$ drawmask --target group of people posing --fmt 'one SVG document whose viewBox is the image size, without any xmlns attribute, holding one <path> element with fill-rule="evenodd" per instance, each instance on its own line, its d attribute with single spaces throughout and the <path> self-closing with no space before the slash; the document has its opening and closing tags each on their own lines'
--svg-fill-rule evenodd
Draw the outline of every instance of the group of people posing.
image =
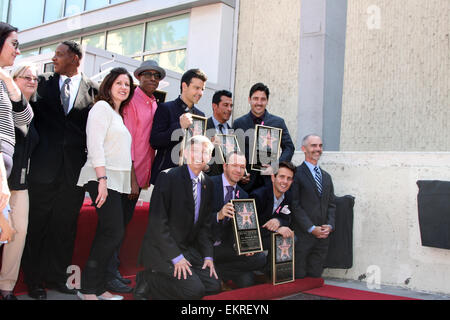
<svg viewBox="0 0 450 320">
<path fill-rule="evenodd" d="M 189 139 L 183 152 L 184 165 L 178 163 L 179 153 L 174 151 L 183 139 L 173 138 L 174 131 L 186 129 L 193 124 L 193 115 L 206 116 L 196 106 L 202 97 L 207 77 L 200 69 L 187 70 L 181 77 L 179 98 L 160 104 L 154 95 L 166 72 L 153 60 L 144 61 L 133 73 L 140 85 L 135 86 L 129 72 L 123 68 L 113 68 L 99 86 L 79 71 L 82 50 L 76 42 L 66 41 L 58 44 L 53 58 L 54 72 L 39 75 L 32 65 L 15 66 L 10 74 L 2 68 L 14 65 L 14 58 L 20 53 L 16 29 L 4 22 L 0 26 L 0 134 L 1 144 L 0 241 L 4 242 L 0 286 L 3 299 L 14 300 L 13 290 L 22 266 L 29 295 L 35 299 L 47 299 L 46 288 L 77 295 L 82 300 L 122 300 L 121 294 L 133 291 L 135 299 L 201 299 L 204 295 L 219 293 L 230 280 L 238 288 L 255 285 L 255 272 L 267 273 L 271 266 L 265 252 L 238 255 L 231 222 L 235 212 L 231 199 L 255 199 L 264 250 L 270 250 L 270 234 L 276 232 L 285 237 L 295 236 L 295 278 L 320 277 L 328 248 L 329 236 L 334 227 L 335 208 L 333 186 L 330 175 L 317 165 L 322 153 L 322 139 L 312 133 L 301 141 L 306 161 L 296 168 L 291 162 L 295 149 L 283 119 L 268 112 L 269 88 L 260 82 L 251 87 L 248 99 L 251 111 L 230 124 L 233 107 L 232 93 L 225 90 L 217 91 L 212 100 L 213 116 L 208 119 L 207 128 L 218 134 L 230 134 L 239 129 L 246 131 L 259 124 L 282 129 L 281 151 L 275 171 L 269 167 L 263 172 L 252 170 L 249 158 L 253 145 L 248 135 L 240 149 L 226 155 L 224 163 L 216 163 L 214 137 L 196 135 Z M 150 201 L 149 219 L 139 258 L 145 269 L 137 274 L 135 289 L 119 272 L 119 253 L 126 227 L 131 220 L 140 192 L 154 185 Z M 68 282 L 67 268 L 71 265 L 78 217 L 87 190 L 98 215 L 98 225 L 86 265 L 82 266 L 81 287 L 73 288 Z"/>
</svg>

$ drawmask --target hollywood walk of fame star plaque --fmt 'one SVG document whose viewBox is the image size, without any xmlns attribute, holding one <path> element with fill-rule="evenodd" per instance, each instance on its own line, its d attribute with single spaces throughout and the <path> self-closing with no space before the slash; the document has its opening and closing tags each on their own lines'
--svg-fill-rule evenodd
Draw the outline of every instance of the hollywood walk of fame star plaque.
<svg viewBox="0 0 450 320">
<path fill-rule="evenodd" d="M 236 200 L 231 200 L 235 210 L 235 214 L 233 218 L 233 227 L 236 243 L 236 248 L 239 255 L 242 255 L 251 253 L 262 252 L 263 249 L 255 201 L 252 199 L 242 199 Z"/>
<path fill-rule="evenodd" d="M 294 252 L 295 246 L 294 241 L 294 237 L 285 238 L 281 235 L 277 233 L 272 233 L 272 281 L 273 285 L 276 285 L 295 281 L 295 270 L 294 265 L 295 261 L 294 256 Z"/>
<path fill-rule="evenodd" d="M 197 115 L 192 114 L 192 117 L 193 123 L 186 129 L 185 130 L 181 146 L 180 154 L 179 163 L 180 166 L 184 164 L 185 160 L 183 156 L 183 152 L 186 147 L 187 141 L 192 137 L 197 135 L 201 135 L 206 136 L 207 118 Z"/>
<path fill-rule="evenodd" d="M 280 154 L 281 148 L 282 129 L 278 128 L 261 125 L 255 125 L 255 133 L 253 150 L 251 160 L 251 170 L 258 171 L 264 171 L 266 166 L 277 166 Z"/>
<path fill-rule="evenodd" d="M 216 134 L 216 139 L 218 139 L 218 147 L 220 156 L 222 161 L 221 164 L 226 163 L 226 158 L 229 153 L 235 151 L 240 151 L 236 135 L 218 134 Z"/>
</svg>

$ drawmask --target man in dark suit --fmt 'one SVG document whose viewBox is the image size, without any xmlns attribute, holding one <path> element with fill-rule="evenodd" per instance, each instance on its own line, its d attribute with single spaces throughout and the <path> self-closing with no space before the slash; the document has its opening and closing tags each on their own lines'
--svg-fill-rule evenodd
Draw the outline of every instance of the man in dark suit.
<svg viewBox="0 0 450 320">
<path fill-rule="evenodd" d="M 245 155 L 240 152 L 234 152 L 227 155 L 227 163 L 223 164 L 223 174 L 212 177 L 215 191 L 212 209 L 212 226 L 214 241 L 214 259 L 219 276 L 224 283 L 231 279 L 237 287 L 242 288 L 252 286 L 255 282 L 255 276 L 253 272 L 262 269 L 266 263 L 266 258 L 263 252 L 259 253 L 238 256 L 235 246 L 234 234 L 231 220 L 235 213 L 233 206 L 230 201 L 233 199 L 248 199 L 248 194 L 241 188 L 237 184 L 244 174 L 246 166 Z"/>
<path fill-rule="evenodd" d="M 160 172 L 152 194 L 148 225 L 141 249 L 140 260 L 146 269 L 144 275 L 148 293 L 152 299 L 200 299 L 205 295 L 216 293 L 220 290 L 220 282 L 215 271 L 213 260 L 213 245 L 211 233 L 211 204 L 214 191 L 214 187 L 209 177 L 202 172 L 206 164 L 210 159 L 213 146 L 209 139 L 203 136 L 194 136 L 187 142 L 188 146 L 184 155 L 187 165 Z"/>
<path fill-rule="evenodd" d="M 29 224 L 25 249 L 23 256 L 23 269 L 30 296 L 36 299 L 46 299 L 44 284 L 65 293 L 77 293 L 67 287 L 67 268 L 71 263 L 76 233 L 77 218 L 84 199 L 84 190 L 76 185 L 78 180 L 80 171 L 86 160 L 86 124 L 89 111 L 94 102 L 94 98 L 98 91 L 98 86 L 78 71 L 82 54 L 81 48 L 76 42 L 66 41 L 57 46 L 53 60 L 55 73 L 41 74 L 37 91 L 37 100 L 31 103 L 34 111 L 35 127 L 39 134 L 40 140 L 31 158 L 29 195 L 30 199 Z"/>
<path fill-rule="evenodd" d="M 232 129 L 228 122 L 231 116 L 233 108 L 232 93 L 226 90 L 221 90 L 216 92 L 213 96 L 212 102 L 213 114 L 207 121 L 207 136 L 213 140 L 216 134 L 232 134 Z M 223 161 L 221 157 L 218 153 L 217 146 L 214 152 L 213 151 L 212 159 L 208 166 L 206 173 L 210 176 L 221 175 L 223 172 Z"/>
<path fill-rule="evenodd" d="M 270 92 L 268 87 L 261 83 L 258 83 L 252 86 L 248 99 L 251 109 L 249 113 L 235 120 L 233 124 L 233 128 L 240 144 L 245 136 L 245 153 L 247 161 L 247 171 L 249 174 L 242 179 L 240 183 L 241 187 L 248 192 L 249 192 L 267 183 L 271 183 L 268 177 L 272 172 L 270 167 L 262 174 L 258 171 L 250 171 L 251 164 L 250 160 L 253 149 L 253 143 L 250 143 L 250 137 L 253 141 L 254 133 L 252 129 L 258 124 L 282 129 L 281 147 L 282 151 L 280 156 L 279 161 L 291 161 L 295 148 L 284 120 L 277 116 L 270 114 L 266 109 L 269 99 Z"/>
<path fill-rule="evenodd" d="M 324 170 L 318 166 L 318 162 L 322 154 L 322 149 L 323 145 L 320 137 L 316 135 L 307 135 L 302 142 L 302 149 L 305 155 L 305 160 L 297 169 L 292 189 L 293 202 L 292 203 L 293 212 L 292 217 L 292 224 L 297 240 L 295 250 L 295 278 L 314 277 L 321 277 L 328 250 L 330 232 L 334 229 L 336 207 L 334 199 L 334 193 L 332 180 L 330 175 Z"/>
<path fill-rule="evenodd" d="M 263 248 L 269 251 L 269 257 L 271 257 L 271 234 L 275 232 L 279 233 L 285 237 L 291 237 L 294 233 L 289 227 L 291 219 L 291 208 L 292 195 L 290 191 L 296 169 L 294 165 L 290 162 L 280 162 L 278 166 L 278 170 L 275 174 L 271 175 L 271 183 L 263 186 L 255 190 L 251 193 L 250 197 L 255 199 L 258 216 L 258 220 L 261 226 L 261 236 L 263 243 Z"/>
<path fill-rule="evenodd" d="M 181 79 L 181 95 L 175 100 L 159 105 L 154 116 L 152 131 L 151 132 L 150 143 L 153 149 L 157 151 L 154 163 L 153 163 L 150 183 L 155 184 L 159 172 L 169 168 L 178 166 L 179 153 L 174 151 L 175 146 L 182 141 L 184 129 L 188 128 L 192 123 L 192 114 L 196 115 L 205 116 L 206 115 L 195 106 L 202 97 L 207 79 L 206 75 L 200 69 L 192 69 L 185 72 Z"/>
</svg>

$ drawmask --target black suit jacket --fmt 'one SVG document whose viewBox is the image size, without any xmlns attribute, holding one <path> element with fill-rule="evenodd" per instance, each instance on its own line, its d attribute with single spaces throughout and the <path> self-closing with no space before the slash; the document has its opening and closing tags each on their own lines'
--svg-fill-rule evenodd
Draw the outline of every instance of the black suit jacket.
<svg viewBox="0 0 450 320">
<path fill-rule="evenodd" d="M 212 205 L 212 211 L 211 216 L 213 241 L 220 241 L 223 243 L 227 243 L 234 244 L 234 235 L 232 227 L 232 223 L 231 219 L 225 219 L 221 221 L 217 221 L 217 214 L 223 207 L 225 205 L 224 200 L 224 193 L 223 186 L 222 175 L 219 175 L 211 177 L 214 187 L 214 195 Z M 238 185 L 236 191 L 235 199 L 246 199 L 250 196 L 241 188 Z"/>
<path fill-rule="evenodd" d="M 86 124 L 89 111 L 94 103 L 94 98 L 98 92 L 98 85 L 82 74 L 79 90 L 72 108 L 66 117 L 61 103 L 59 83 L 60 75 L 55 73 L 47 73 L 39 76 L 36 102 L 31 102 L 34 113 L 34 124 L 40 139 L 31 157 L 30 176 L 30 182 L 45 184 L 52 183 L 56 179 L 61 167 L 63 166 L 67 181 L 71 184 L 76 185 L 80 171 L 86 160 L 87 155 L 86 142 Z"/>
<path fill-rule="evenodd" d="M 166 169 L 178 166 L 178 162 L 173 162 L 171 156 L 173 148 L 182 141 L 182 135 L 178 140 L 174 141 L 171 140 L 173 132 L 177 129 L 181 129 L 179 117 L 186 112 L 185 110 L 186 106 L 179 96 L 176 100 L 170 101 L 159 105 L 155 113 L 153 123 L 150 139 L 150 143 L 153 149 L 157 151 L 153 165 L 152 164 L 151 184 L 155 184 L 159 172 Z M 195 115 L 205 116 L 206 115 L 194 106 L 192 110 Z M 176 157 L 176 161 L 178 161 L 178 157 Z"/>
<path fill-rule="evenodd" d="M 281 145 L 280 144 L 282 151 L 280 155 L 279 161 L 291 161 L 294 154 L 295 148 L 284 120 L 280 117 L 270 114 L 266 109 L 263 120 L 264 125 L 279 128 L 283 130 L 282 134 Z M 249 183 L 241 186 L 247 191 L 250 192 L 264 184 L 259 171 L 251 171 L 251 157 L 253 150 L 253 144 L 250 144 L 250 137 L 245 135 L 245 139 L 244 150 L 242 144 L 240 147 L 245 153 L 247 161 L 247 170 L 251 175 L 251 179 Z M 239 136 L 239 129 L 243 130 L 244 133 L 250 129 L 256 128 L 250 111 L 249 113 L 235 120 L 232 127 Z M 269 180 L 264 178 L 266 184 L 268 184 Z M 254 135 L 252 133 L 252 141 Z"/>
<path fill-rule="evenodd" d="M 160 272 L 166 272 L 174 268 L 171 260 L 182 254 L 186 255 L 190 248 L 194 248 L 204 257 L 213 257 L 213 244 L 211 236 L 211 224 L 210 217 L 212 200 L 214 188 L 212 182 L 208 176 L 204 175 L 201 181 L 201 200 L 198 221 L 194 224 L 195 205 L 193 198 L 192 184 L 187 165 L 182 166 L 160 172 L 151 197 L 147 231 L 144 237 L 140 255 L 140 261 L 147 268 Z"/>
<path fill-rule="evenodd" d="M 312 226 L 331 225 L 334 231 L 335 225 L 335 213 L 336 209 L 333 185 L 331 177 L 326 171 L 321 168 L 322 176 L 322 196 L 319 194 L 315 180 L 313 176 L 304 161 L 297 169 L 293 184 L 291 187 L 293 200 L 292 203 L 293 212 L 292 219 L 292 225 L 295 232 L 307 233 Z"/>
<path fill-rule="evenodd" d="M 209 170 L 207 173 L 210 177 L 220 175 L 223 173 L 223 163 L 221 158 L 219 154 L 220 151 L 219 151 L 217 146 L 215 146 L 210 163 L 208 164 L 209 166 Z M 207 121 L 207 136 L 211 139 L 217 132 L 211 116 Z M 227 128 L 230 135 L 232 132 L 232 128 L 226 123 L 225 125 Z"/>
<path fill-rule="evenodd" d="M 292 198 L 291 192 L 289 189 L 285 194 L 285 198 L 279 206 L 275 213 L 272 212 L 274 203 L 274 197 L 273 188 L 272 184 L 268 184 L 257 189 L 253 191 L 250 195 L 250 197 L 255 199 L 259 223 L 261 228 L 261 237 L 268 237 L 272 233 L 268 230 L 262 227 L 264 224 L 273 218 L 275 218 L 279 220 L 281 226 L 289 226 L 291 220 L 292 208 L 291 204 Z M 291 211 L 288 215 L 287 210 Z"/>
</svg>

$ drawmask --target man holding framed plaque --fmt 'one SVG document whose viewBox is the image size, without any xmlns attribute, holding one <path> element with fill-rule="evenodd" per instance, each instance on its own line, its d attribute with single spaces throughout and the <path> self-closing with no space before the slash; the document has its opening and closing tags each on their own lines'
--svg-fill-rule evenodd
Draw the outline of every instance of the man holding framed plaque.
<svg viewBox="0 0 450 320">
<path fill-rule="evenodd" d="M 247 161 L 247 170 L 248 174 L 239 183 L 242 188 L 249 192 L 271 181 L 268 178 L 264 179 L 261 174 L 271 174 L 270 168 L 265 172 L 251 170 L 251 157 L 254 145 L 258 141 L 249 141 L 254 138 L 256 132 L 248 130 L 255 130 L 256 125 L 260 125 L 275 128 L 281 129 L 281 139 L 279 143 L 281 150 L 279 157 L 276 162 L 281 161 L 291 161 L 295 148 L 284 120 L 280 117 L 273 115 L 267 111 L 267 107 L 270 93 L 268 87 L 262 83 L 256 83 L 250 90 L 248 101 L 250 105 L 251 109 L 249 113 L 235 120 L 233 124 L 234 131 L 237 136 L 242 149 L 242 141 L 244 138 L 244 148 Z M 264 165 L 268 167 L 273 163 L 269 163 Z"/>
<path fill-rule="evenodd" d="M 204 117 L 206 115 L 195 106 L 199 101 L 203 95 L 207 78 L 205 74 L 199 69 L 192 69 L 185 72 L 182 77 L 180 88 L 181 94 L 177 99 L 159 105 L 154 116 L 153 125 L 150 138 L 150 143 L 153 149 L 157 151 L 152 170 L 150 183 L 155 184 L 158 174 L 163 170 L 179 165 L 179 153 L 173 156 L 173 149 L 181 142 L 185 134 L 185 130 L 193 124 L 193 115 Z M 178 136 L 179 139 L 172 140 L 173 135 Z M 175 131 L 179 130 L 178 135 Z"/>
<path fill-rule="evenodd" d="M 219 277 L 225 282 L 232 280 L 235 285 L 240 288 L 248 287 L 254 285 L 255 281 L 253 271 L 262 269 L 266 263 L 266 256 L 262 253 L 242 255 L 237 254 L 233 228 L 233 219 L 235 212 L 233 205 L 230 201 L 236 199 L 248 199 L 248 194 L 241 188 L 237 184 L 244 174 L 246 165 L 245 156 L 242 152 L 234 151 L 227 155 L 228 158 L 227 163 L 223 164 L 223 169 L 224 173 L 211 178 L 215 187 L 212 215 L 212 228 L 214 240 L 214 260 Z"/>
<path fill-rule="evenodd" d="M 191 138 L 185 151 L 186 164 L 182 166 L 163 171 L 159 175 L 152 194 L 148 225 L 141 249 L 139 261 L 143 263 L 146 269 L 143 274 L 148 292 L 152 299 L 159 300 L 193 300 L 200 299 L 205 295 L 216 293 L 220 291 L 220 283 L 217 276 L 213 260 L 214 253 L 211 232 L 211 208 L 214 190 L 212 180 L 201 171 L 210 159 L 213 146 L 207 137 L 197 135 Z"/>
<path fill-rule="evenodd" d="M 272 233 L 279 233 L 283 238 L 290 238 L 295 234 L 289 227 L 291 220 L 291 210 L 292 194 L 290 190 L 296 170 L 295 166 L 290 162 L 280 162 L 278 166 L 278 171 L 271 176 L 271 183 L 263 186 L 253 191 L 249 196 L 255 199 L 258 214 L 258 218 L 261 225 L 261 233 L 264 249 L 269 251 L 269 258 L 272 258 Z"/>
<path fill-rule="evenodd" d="M 319 167 L 318 162 L 322 154 L 322 139 L 316 135 L 309 135 L 303 138 L 302 145 L 302 149 L 305 155 L 305 160 L 297 169 L 292 187 L 292 194 L 293 198 L 292 207 L 292 225 L 297 239 L 297 243 L 295 253 L 296 268 L 295 273 L 295 278 L 313 277 L 317 278 L 322 276 L 323 266 L 327 256 L 329 243 L 329 236 L 334 227 L 336 206 L 332 180 L 329 174 Z"/>
</svg>

